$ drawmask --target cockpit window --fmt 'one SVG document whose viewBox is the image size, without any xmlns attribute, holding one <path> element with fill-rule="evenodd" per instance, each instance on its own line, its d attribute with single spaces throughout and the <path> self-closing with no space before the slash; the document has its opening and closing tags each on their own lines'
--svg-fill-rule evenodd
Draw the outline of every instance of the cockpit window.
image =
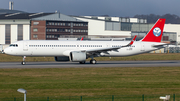
<svg viewBox="0 0 180 101">
<path fill-rule="evenodd" d="M 18 44 L 11 44 L 8 46 L 13 47 L 18 47 Z"/>
</svg>

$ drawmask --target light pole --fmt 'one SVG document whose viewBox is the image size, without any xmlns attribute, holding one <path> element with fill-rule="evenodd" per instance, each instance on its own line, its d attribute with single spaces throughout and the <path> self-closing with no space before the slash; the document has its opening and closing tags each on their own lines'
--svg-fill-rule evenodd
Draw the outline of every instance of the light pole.
<svg viewBox="0 0 180 101">
<path fill-rule="evenodd" d="M 27 91 L 24 89 L 21 88 L 17 90 L 19 92 L 24 94 L 24 101 L 26 101 L 26 95 Z"/>
</svg>

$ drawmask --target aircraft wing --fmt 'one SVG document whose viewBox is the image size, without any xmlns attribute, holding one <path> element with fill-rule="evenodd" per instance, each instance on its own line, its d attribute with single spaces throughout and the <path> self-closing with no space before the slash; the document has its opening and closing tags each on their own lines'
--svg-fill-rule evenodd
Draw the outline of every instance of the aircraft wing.
<svg viewBox="0 0 180 101">
<path fill-rule="evenodd" d="M 123 46 L 117 47 L 111 47 L 105 48 L 93 49 L 87 50 L 83 50 L 81 51 L 86 51 L 87 55 L 90 55 L 88 56 L 93 55 L 97 55 L 101 53 L 102 52 L 109 54 L 108 53 L 107 51 L 114 51 L 118 52 L 118 49 L 125 47 L 131 46 L 134 42 L 137 36 L 137 35 L 132 39 L 134 40 L 131 40 L 129 44 Z"/>
</svg>

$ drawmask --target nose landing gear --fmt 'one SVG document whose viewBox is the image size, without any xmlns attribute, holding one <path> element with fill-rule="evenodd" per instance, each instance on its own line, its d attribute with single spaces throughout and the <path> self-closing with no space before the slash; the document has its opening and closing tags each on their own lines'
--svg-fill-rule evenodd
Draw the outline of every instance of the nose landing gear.
<svg viewBox="0 0 180 101">
<path fill-rule="evenodd" d="M 23 62 L 22 60 L 21 64 L 24 65 L 27 63 L 25 62 L 26 56 L 23 56 Z"/>
</svg>

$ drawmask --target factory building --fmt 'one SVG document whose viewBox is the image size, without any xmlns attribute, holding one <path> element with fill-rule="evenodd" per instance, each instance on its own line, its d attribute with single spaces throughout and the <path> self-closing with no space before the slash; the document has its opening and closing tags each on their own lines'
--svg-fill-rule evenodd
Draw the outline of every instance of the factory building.
<svg viewBox="0 0 180 101">
<path fill-rule="evenodd" d="M 105 16 L 107 17 L 99 16 L 68 16 L 61 13 L 57 11 L 58 12 L 52 13 L 42 13 L 44 12 L 36 13 L 28 13 L 20 11 L 12 10 L 13 9 L 10 10 L 0 9 L 0 44 L 9 44 L 16 41 L 23 40 L 56 40 L 59 38 L 68 38 L 72 37 L 79 38 L 83 37 L 94 38 L 131 38 L 135 36 L 136 35 L 138 35 L 137 40 L 138 40 L 142 39 L 154 24 L 149 24 L 146 19 L 128 18 L 115 17 L 111 17 Z M 164 32 L 163 36 L 162 41 L 167 41 L 176 42 L 180 43 L 180 28 L 179 30 L 180 25 L 178 24 L 165 24 Z M 5 13 L 7 11 L 10 13 Z"/>
<path fill-rule="evenodd" d="M 154 24 L 155 23 L 151 24 L 147 23 L 147 20 L 145 19 L 130 18 L 112 17 L 87 16 L 73 16 L 73 17 L 78 19 L 84 21 L 88 22 L 88 35 L 98 36 L 102 36 L 117 37 L 122 37 L 131 38 L 135 36 L 136 35 L 138 35 L 137 39 L 139 40 L 143 38 L 151 28 Z M 165 24 L 163 36 L 162 41 L 167 42 L 172 42 L 176 43 L 177 41 L 180 45 L 180 24 Z"/>
<path fill-rule="evenodd" d="M 62 35 L 88 35 L 88 22 L 85 22 L 69 16 L 62 14 L 58 13 L 60 12 L 52 13 L 42 13 L 44 12 L 38 13 L 26 13 L 16 12 L 18 13 L 1 14 L 0 17 L 0 44 L 10 44 L 16 41 L 23 40 L 56 40 Z"/>
<path fill-rule="evenodd" d="M 77 36 L 86 35 L 87 37 L 88 33 L 88 22 L 82 21 L 72 17 L 62 14 L 58 12 L 57 13 L 45 16 L 43 16 L 36 18 L 32 18 L 31 23 L 31 40 L 38 40 L 36 39 L 45 40 L 56 40 L 60 37 L 66 35 L 72 35 Z M 47 34 L 44 34 L 45 33 Z"/>
</svg>

